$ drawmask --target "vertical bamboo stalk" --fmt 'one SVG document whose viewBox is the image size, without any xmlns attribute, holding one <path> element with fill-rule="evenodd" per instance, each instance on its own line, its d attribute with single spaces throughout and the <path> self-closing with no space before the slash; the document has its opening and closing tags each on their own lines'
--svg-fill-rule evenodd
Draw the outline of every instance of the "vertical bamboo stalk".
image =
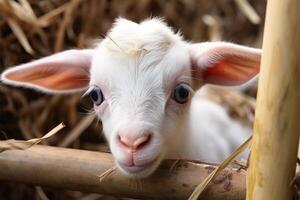
<svg viewBox="0 0 300 200">
<path fill-rule="evenodd" d="M 247 200 L 287 200 L 291 199 L 291 188 L 289 185 L 294 175 L 300 129 L 300 21 L 300 0 L 270 0 L 268 2 L 263 47 L 263 52 L 259 85 L 257 106 L 251 159 L 248 173 L 247 192 Z"/>
</svg>

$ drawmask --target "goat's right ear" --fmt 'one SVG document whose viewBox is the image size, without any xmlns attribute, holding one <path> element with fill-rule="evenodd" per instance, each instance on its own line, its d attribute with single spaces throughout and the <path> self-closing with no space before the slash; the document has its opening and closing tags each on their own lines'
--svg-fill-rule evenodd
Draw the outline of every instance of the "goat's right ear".
<svg viewBox="0 0 300 200">
<path fill-rule="evenodd" d="M 193 44 L 189 46 L 189 51 L 195 78 L 201 80 L 205 83 L 227 86 L 237 86 L 245 83 L 256 76 L 259 72 L 261 55 L 261 50 L 226 42 L 205 42 L 203 43 Z"/>
<path fill-rule="evenodd" d="M 24 64 L 13 67 L 4 71 L 1 75 L 1 81 L 7 84 L 31 88 L 50 93 L 68 93 L 84 89 L 88 86 L 89 80 L 89 71 L 91 64 L 94 49 L 85 49 L 83 50 L 69 50 L 62 52 L 46 57 Z"/>
</svg>

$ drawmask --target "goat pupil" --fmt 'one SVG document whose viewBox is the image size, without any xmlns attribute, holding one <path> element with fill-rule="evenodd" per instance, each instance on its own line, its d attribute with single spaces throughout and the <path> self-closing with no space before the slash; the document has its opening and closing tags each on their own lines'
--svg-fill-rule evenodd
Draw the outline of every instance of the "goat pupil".
<svg viewBox="0 0 300 200">
<path fill-rule="evenodd" d="M 104 97 L 102 91 L 101 92 L 100 88 L 96 87 L 94 88 L 90 91 L 89 95 L 91 99 L 94 103 L 94 104 L 98 106 L 99 105 L 104 101 Z"/>
<path fill-rule="evenodd" d="M 92 90 L 90 94 L 91 99 L 95 102 L 97 102 L 97 101 L 99 98 L 98 92 L 94 90 Z"/>
<path fill-rule="evenodd" d="M 178 92 L 180 97 L 183 98 L 187 98 L 189 93 L 187 89 L 182 86 L 181 85 Z"/>
<path fill-rule="evenodd" d="M 183 104 L 187 102 L 188 100 L 189 95 L 189 91 L 183 84 L 181 84 L 177 86 L 176 87 L 174 91 L 173 98 L 177 103 Z"/>
</svg>

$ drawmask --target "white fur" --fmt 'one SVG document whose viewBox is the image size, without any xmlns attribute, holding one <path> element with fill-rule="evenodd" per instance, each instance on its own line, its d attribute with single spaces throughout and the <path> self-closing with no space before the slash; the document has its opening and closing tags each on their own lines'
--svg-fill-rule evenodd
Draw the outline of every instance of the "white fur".
<svg viewBox="0 0 300 200">
<path fill-rule="evenodd" d="M 180 143 L 182 145 L 177 145 L 170 156 L 170 157 L 186 159 L 206 161 L 208 162 L 219 163 L 229 156 L 233 150 L 247 140 L 251 132 L 251 128 L 242 125 L 229 117 L 224 107 L 206 99 L 204 94 L 199 94 L 191 100 L 192 101 L 188 116 L 184 120 L 185 124 L 183 133 L 179 133 L 183 136 Z M 248 154 L 243 154 L 244 158 Z"/>
<path fill-rule="evenodd" d="M 139 24 L 120 18 L 116 22 L 105 39 L 100 42 L 94 50 L 90 72 L 90 86 L 100 87 L 106 99 L 100 106 L 95 106 L 95 111 L 103 123 L 104 132 L 119 169 L 127 175 L 137 177 L 149 176 L 158 166 L 163 159 L 170 158 L 201 160 L 213 162 L 221 162 L 239 145 L 249 136 L 250 130 L 233 121 L 222 107 L 201 97 L 193 98 L 186 104 L 182 105 L 175 102 L 171 97 L 172 92 L 177 84 L 184 82 L 196 91 L 201 83 L 201 77 L 192 78 L 192 56 L 204 57 L 199 66 L 199 73 L 211 63 L 215 63 L 221 57 L 220 48 L 215 55 L 212 47 L 229 46 L 233 44 L 220 42 L 212 44 L 204 43 L 191 50 L 192 45 L 184 41 L 180 35 L 173 32 L 165 23 L 158 19 L 150 19 Z M 132 153 L 132 158 L 118 145 L 118 137 L 120 133 L 133 137 L 141 136 L 147 133 L 151 133 L 151 139 L 148 145 L 136 152 Z M 134 160 L 134 164 L 141 165 L 151 162 L 153 163 L 136 173 L 128 171 L 122 164 L 130 162 L 130 158 Z M 245 47 L 241 57 L 246 56 L 244 51 L 249 51 L 256 55 L 258 51 Z M 209 55 L 203 53 L 205 48 L 209 49 Z M 7 83 L 20 84 L 3 79 Z M 32 86 L 39 89 L 40 87 Z M 241 48 L 233 45 L 233 47 Z"/>
</svg>

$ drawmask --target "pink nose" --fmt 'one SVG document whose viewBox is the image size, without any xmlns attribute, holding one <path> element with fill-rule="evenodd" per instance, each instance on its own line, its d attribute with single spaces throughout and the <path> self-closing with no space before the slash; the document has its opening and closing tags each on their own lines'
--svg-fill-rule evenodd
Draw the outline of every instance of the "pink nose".
<svg viewBox="0 0 300 200">
<path fill-rule="evenodd" d="M 136 137 L 128 136 L 128 134 L 119 134 L 119 138 L 118 136 L 119 142 L 120 142 L 122 147 L 128 149 L 132 151 L 132 150 L 134 151 L 139 150 L 146 146 L 150 141 L 150 134 L 146 134 L 141 136 Z"/>
</svg>

